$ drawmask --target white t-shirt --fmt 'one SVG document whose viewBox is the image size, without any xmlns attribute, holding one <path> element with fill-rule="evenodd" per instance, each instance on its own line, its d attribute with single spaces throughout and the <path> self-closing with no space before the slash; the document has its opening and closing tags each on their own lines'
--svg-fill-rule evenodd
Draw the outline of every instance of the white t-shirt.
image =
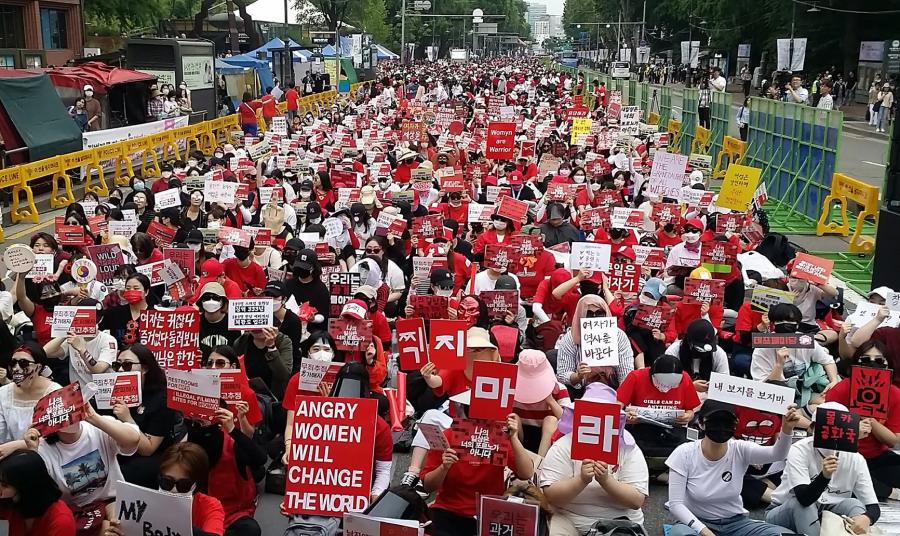
<svg viewBox="0 0 900 536">
<path fill-rule="evenodd" d="M 98 335 L 91 340 L 85 340 L 85 346 L 88 354 L 95 359 L 98 363 L 103 362 L 109 364 L 116 360 L 118 347 L 116 339 L 107 331 L 98 331 Z M 93 372 L 89 369 L 79 353 L 66 342 L 62 342 L 62 350 L 69 359 L 69 366 L 70 382 L 78 381 L 83 391 L 92 378 Z"/>
<path fill-rule="evenodd" d="M 130 452 L 122 451 L 111 437 L 101 430 L 85 422 L 81 422 L 81 436 L 74 444 L 56 443 L 52 445 L 43 440 L 39 445 L 38 452 L 44 460 L 50 474 L 62 491 L 62 500 L 71 506 L 82 507 L 98 501 L 114 499 L 116 495 L 115 484 L 117 480 L 124 480 L 116 456 L 120 454 L 127 456 L 133 455 L 136 449 Z M 115 420 L 111 417 L 104 416 L 103 419 Z M 127 424 L 137 430 L 137 425 Z"/>
<path fill-rule="evenodd" d="M 718 461 L 710 461 L 702 454 L 701 447 L 702 441 L 687 442 L 677 447 L 666 461 L 666 465 L 673 471 L 685 477 L 688 482 L 683 503 L 693 515 L 699 518 L 708 520 L 721 519 L 748 513 L 742 504 L 741 493 L 744 475 L 750 465 L 760 465 L 773 462 L 786 456 L 791 443 L 791 436 L 780 433 L 778 441 L 773 447 L 764 447 L 748 441 L 733 439 L 729 440 L 726 454 Z"/>
<path fill-rule="evenodd" d="M 475 275 L 474 281 L 474 294 L 479 295 L 482 291 L 495 289 L 496 281 L 489 276 L 488 270 L 484 270 Z M 515 279 L 517 289 L 521 288 L 517 277 L 513 274 L 507 274 Z"/>
<path fill-rule="evenodd" d="M 684 242 L 672 246 L 667 258 L 666 266 L 667 268 L 675 266 L 678 267 L 695 267 L 700 265 L 701 256 L 699 248 L 696 253 L 686 249 Z"/>
<path fill-rule="evenodd" d="M 712 359 L 712 371 L 728 375 L 730 374 L 727 356 L 725 352 L 720 346 L 716 346 Z M 667 348 L 665 353 L 669 355 L 678 357 L 682 341 L 678 339 Z M 699 373 L 699 359 L 694 359 L 693 364 L 694 370 L 684 371 L 693 376 Z"/>
<path fill-rule="evenodd" d="M 38 401 L 24 401 L 15 399 L 15 386 L 12 382 L 0 387 L 0 443 L 22 439 L 32 423 L 34 407 Z M 56 383 L 52 381 L 41 396 L 45 395 L 62 388 Z"/>
<path fill-rule="evenodd" d="M 855 495 L 864 505 L 878 503 L 874 490 L 870 474 L 864 457 L 860 453 L 837 452 L 838 468 L 829 481 L 828 486 L 817 501 L 821 504 L 834 504 Z M 789 500 L 793 494 L 793 488 L 800 485 L 809 485 L 822 470 L 822 457 L 813 446 L 814 438 L 809 436 L 793 444 L 788 455 L 781 482 L 771 498 L 774 505 L 783 504 Z"/>
<path fill-rule="evenodd" d="M 797 348 L 789 349 L 790 355 L 785 363 L 781 376 L 777 379 L 783 381 L 787 378 L 802 375 L 811 363 L 815 362 L 823 365 L 834 364 L 834 359 L 825 348 L 816 343 L 812 349 Z M 753 351 L 751 366 L 751 376 L 754 380 L 763 381 L 768 377 L 774 367 L 777 352 L 776 348 L 758 348 Z"/>
<path fill-rule="evenodd" d="M 719 77 L 710 80 L 710 89 L 715 91 L 724 92 L 726 88 L 727 82 L 725 78 L 720 75 Z"/>
<path fill-rule="evenodd" d="M 386 283 L 392 292 L 394 291 L 401 292 L 405 289 L 406 286 L 403 271 L 392 260 L 388 260 L 387 276 Z M 361 265 L 360 263 L 356 263 L 350 270 L 350 272 L 359 273 Z"/>
<path fill-rule="evenodd" d="M 636 523 L 643 524 L 644 516 L 641 509 L 628 509 L 614 503 L 600 484 L 593 479 L 583 490 L 564 507 L 554 507 L 554 513 L 568 518 L 581 533 L 586 533 L 598 519 L 610 519 L 623 516 Z M 556 482 L 580 475 L 581 461 L 571 460 L 571 433 L 559 439 L 550 449 L 541 464 L 539 471 L 539 485 L 544 488 Z M 648 467 L 639 446 L 635 445 L 629 448 L 620 449 L 620 461 L 618 470 L 610 476 L 618 481 L 635 486 L 643 495 L 648 496 Z"/>
</svg>

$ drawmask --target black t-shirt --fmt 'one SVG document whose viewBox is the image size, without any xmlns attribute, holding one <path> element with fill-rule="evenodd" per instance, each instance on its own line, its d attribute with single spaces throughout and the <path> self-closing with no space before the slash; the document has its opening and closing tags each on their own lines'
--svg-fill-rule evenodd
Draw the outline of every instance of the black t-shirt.
<svg viewBox="0 0 900 536">
<path fill-rule="evenodd" d="M 323 315 L 327 326 L 328 316 L 329 318 L 330 300 L 330 295 L 327 286 L 319 279 L 314 277 L 312 281 L 308 283 L 304 283 L 295 278 L 291 279 L 286 282 L 286 288 L 289 293 L 293 295 L 298 305 L 307 302 L 316 309 L 318 313 Z"/>
<path fill-rule="evenodd" d="M 266 360 L 267 348 L 258 348 L 250 339 L 246 345 L 244 356 L 245 371 L 248 378 L 260 378 L 271 390 L 272 386 L 272 372 Z"/>
<path fill-rule="evenodd" d="M 227 316 L 217 323 L 209 322 L 205 315 L 201 313 L 200 318 L 200 328 L 199 332 L 200 340 L 200 347 L 201 351 L 205 357 L 209 355 L 215 347 L 222 345 L 233 346 L 235 342 L 241 334 L 239 331 L 228 330 Z"/>
<path fill-rule="evenodd" d="M 139 320 L 133 319 L 131 314 L 130 305 L 126 304 L 118 306 L 112 307 L 105 311 L 100 326 L 100 330 L 108 330 L 117 340 L 120 348 L 129 346 L 132 344 L 140 342 L 140 337 Z"/>
<path fill-rule="evenodd" d="M 299 370 L 302 357 L 300 346 L 300 341 L 302 336 L 301 323 L 299 317 L 292 311 L 286 309 L 284 320 L 282 320 L 279 326 L 279 331 L 289 338 L 292 342 L 293 364 L 291 374 L 298 372 Z"/>
<path fill-rule="evenodd" d="M 167 394 L 165 386 L 162 390 L 142 393 L 143 398 L 141 406 L 129 409 L 132 417 L 142 433 L 164 438 L 158 450 L 161 452 L 168 447 L 172 429 L 176 420 L 176 412 L 167 407 Z"/>
</svg>

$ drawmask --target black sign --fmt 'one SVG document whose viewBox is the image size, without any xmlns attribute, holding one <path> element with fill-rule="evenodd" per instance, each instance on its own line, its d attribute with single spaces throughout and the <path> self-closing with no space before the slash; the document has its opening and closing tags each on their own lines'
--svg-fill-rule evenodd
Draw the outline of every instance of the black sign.
<svg viewBox="0 0 900 536">
<path fill-rule="evenodd" d="M 850 452 L 858 452 L 859 430 L 859 415 L 854 413 L 831 409 L 824 409 L 820 407 L 816 410 L 815 421 L 815 433 L 813 446 L 818 448 Z"/>
<path fill-rule="evenodd" d="M 752 348 L 804 348 L 806 349 L 813 348 L 815 343 L 813 335 L 807 334 L 790 334 L 768 333 L 752 333 Z"/>
</svg>

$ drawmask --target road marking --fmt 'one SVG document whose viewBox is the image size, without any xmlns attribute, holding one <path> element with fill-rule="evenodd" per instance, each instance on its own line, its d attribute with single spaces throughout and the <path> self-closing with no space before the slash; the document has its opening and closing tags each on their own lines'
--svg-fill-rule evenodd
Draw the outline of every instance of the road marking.
<svg viewBox="0 0 900 536">
<path fill-rule="evenodd" d="M 24 230 L 17 232 L 5 237 L 5 241 L 11 240 L 15 240 L 36 232 L 41 229 L 45 228 L 55 223 L 56 220 L 52 219 L 45 222 L 37 224 Z"/>
<path fill-rule="evenodd" d="M 864 160 L 860 162 L 868 164 L 875 166 L 881 167 L 883 168 L 887 166 L 884 164 Z"/>
</svg>

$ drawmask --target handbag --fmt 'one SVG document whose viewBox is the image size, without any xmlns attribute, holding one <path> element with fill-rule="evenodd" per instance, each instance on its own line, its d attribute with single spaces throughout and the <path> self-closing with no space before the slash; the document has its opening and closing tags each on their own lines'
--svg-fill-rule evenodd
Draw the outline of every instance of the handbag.
<svg viewBox="0 0 900 536">
<path fill-rule="evenodd" d="M 618 518 L 616 519 L 601 519 L 594 524 L 588 532 L 586 536 L 647 536 L 642 526 L 625 518 Z M 825 536 L 823 532 L 822 536 Z"/>
<path fill-rule="evenodd" d="M 844 521 L 843 517 L 828 510 L 823 510 L 821 515 L 820 536 L 858 536 L 850 528 L 848 524 Z M 870 536 L 881 536 L 885 533 L 877 526 L 872 526 L 866 534 Z"/>
</svg>

